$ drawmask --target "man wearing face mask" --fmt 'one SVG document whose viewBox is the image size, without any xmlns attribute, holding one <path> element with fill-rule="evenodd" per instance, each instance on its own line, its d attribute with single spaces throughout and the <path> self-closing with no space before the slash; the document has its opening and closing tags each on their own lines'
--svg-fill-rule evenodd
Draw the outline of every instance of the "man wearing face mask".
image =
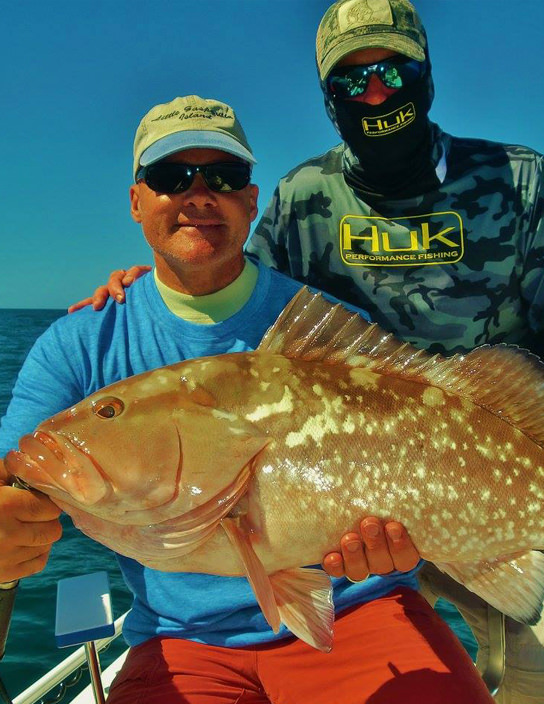
<svg viewBox="0 0 544 704">
<path fill-rule="evenodd" d="M 544 246 L 542 156 L 527 148 L 450 136 L 429 120 L 434 91 L 426 34 L 416 11 L 407 0 L 339 0 L 326 11 L 317 32 L 316 59 L 326 110 L 344 142 L 320 156 L 301 164 L 281 180 L 247 248 L 264 263 L 366 309 L 383 328 L 420 347 L 448 355 L 467 351 L 481 344 L 515 343 L 544 356 Z M 544 622 L 532 629 L 506 619 L 506 670 L 496 701 L 502 704 L 544 703 Z M 479 639 L 479 665 L 484 669 L 488 653 L 487 606 L 471 593 L 453 585 L 444 575 L 428 573 L 427 591 L 432 601 L 441 594 L 458 604 Z M 329 574 L 350 574 L 349 555 L 329 555 Z"/>
<path fill-rule="evenodd" d="M 381 198 L 404 198 L 432 190 L 441 184 L 436 170 L 442 150 L 427 116 L 434 94 L 429 61 L 422 50 L 411 52 L 412 56 L 404 56 L 388 49 L 370 48 L 352 52 L 340 60 L 333 68 L 322 83 L 324 90 L 327 112 L 348 146 L 345 152 L 344 178 L 359 198 L 375 200 Z M 388 106 L 384 115 L 384 104 Z"/>
<path fill-rule="evenodd" d="M 414 7 L 406 0 L 340 0 L 327 9 L 317 32 L 317 65 L 327 111 L 344 141 L 329 151 L 296 167 L 280 182 L 247 248 L 269 265 L 368 310 L 374 320 L 387 330 L 421 347 L 446 354 L 462 352 L 485 343 L 510 342 L 542 352 L 544 335 L 544 227 L 542 223 L 542 156 L 527 148 L 450 136 L 428 119 L 434 91 L 426 34 Z"/>
</svg>

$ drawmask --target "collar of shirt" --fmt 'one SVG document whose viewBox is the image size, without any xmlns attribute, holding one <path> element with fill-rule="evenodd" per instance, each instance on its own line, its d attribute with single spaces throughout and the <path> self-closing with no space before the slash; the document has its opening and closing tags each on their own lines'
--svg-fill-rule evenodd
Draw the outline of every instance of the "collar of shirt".
<svg viewBox="0 0 544 704">
<path fill-rule="evenodd" d="M 154 277 L 159 293 L 168 309 L 175 315 L 191 323 L 206 325 L 217 323 L 223 321 L 237 313 L 248 301 L 255 287 L 258 276 L 258 267 L 246 258 L 244 268 L 239 276 L 230 284 L 224 288 L 213 293 L 200 296 L 194 296 L 176 291 L 165 285 L 158 277 L 156 269 L 154 269 Z"/>
</svg>

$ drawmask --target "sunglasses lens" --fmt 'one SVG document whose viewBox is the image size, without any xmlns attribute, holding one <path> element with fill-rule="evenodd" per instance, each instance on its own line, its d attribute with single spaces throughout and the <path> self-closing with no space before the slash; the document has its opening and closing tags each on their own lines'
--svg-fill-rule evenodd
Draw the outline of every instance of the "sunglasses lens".
<svg viewBox="0 0 544 704">
<path fill-rule="evenodd" d="M 227 162 L 223 163 L 211 164 L 202 167 L 202 171 L 207 184 L 210 189 L 216 192 L 229 192 L 241 190 L 247 186 L 250 180 L 251 172 L 249 165 L 241 162 Z"/>
<path fill-rule="evenodd" d="M 371 72 L 368 72 L 365 67 L 355 66 L 344 72 L 339 72 L 335 74 L 331 74 L 328 79 L 328 84 L 329 90 L 335 97 L 344 98 L 355 97 L 363 93 L 367 88 Z"/>
<path fill-rule="evenodd" d="M 398 89 L 402 87 L 404 83 L 400 75 L 397 67 L 390 66 L 379 76 L 386 87 Z"/>
<path fill-rule="evenodd" d="M 409 85 L 420 79 L 426 71 L 427 63 L 426 61 L 421 62 L 413 59 L 408 59 L 396 67 L 403 86 L 405 85 Z"/>
<path fill-rule="evenodd" d="M 146 167 L 143 178 L 147 186 L 158 193 L 172 194 L 187 190 L 190 186 L 193 179 L 193 175 L 191 171 L 186 165 L 171 163 L 159 163 Z"/>
</svg>

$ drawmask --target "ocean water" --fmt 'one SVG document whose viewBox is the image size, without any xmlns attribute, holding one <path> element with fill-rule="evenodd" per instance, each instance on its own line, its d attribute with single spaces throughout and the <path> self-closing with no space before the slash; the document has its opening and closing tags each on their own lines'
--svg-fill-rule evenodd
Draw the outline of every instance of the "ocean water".
<svg viewBox="0 0 544 704">
<path fill-rule="evenodd" d="M 74 648 L 57 649 L 54 638 L 54 629 L 56 598 L 56 586 L 59 579 L 106 569 L 109 576 L 114 614 L 116 618 L 129 609 L 131 600 L 123 582 L 115 559 L 110 551 L 87 538 L 75 529 L 67 517 L 62 517 L 64 536 L 53 548 L 47 567 L 39 574 L 22 580 L 19 586 L 5 656 L 0 663 L 0 677 L 13 698 L 72 652 Z M 12 310 L 0 309 L 0 418 L 4 415 L 11 396 L 11 391 L 21 364 L 34 341 L 55 319 L 64 314 L 63 310 Z M 476 649 L 473 637 L 454 609 L 444 602 L 437 608 L 450 624 L 455 624 L 456 632 L 473 657 Z M 120 638 L 101 659 L 106 666 L 123 648 Z"/>
<path fill-rule="evenodd" d="M 130 607 L 131 599 L 123 582 L 115 559 L 110 551 L 86 537 L 73 527 L 69 518 L 62 516 L 63 537 L 53 548 L 47 567 L 41 573 L 22 580 L 19 585 L 5 655 L 0 664 L 0 676 L 10 696 L 14 697 L 76 649 L 74 648 L 57 649 L 54 637 L 57 581 L 60 579 L 102 570 L 108 571 L 112 595 L 113 611 L 116 618 Z M 11 391 L 21 364 L 34 341 L 55 319 L 64 314 L 63 310 L 12 310 L 0 309 L 0 418 L 4 415 L 11 396 Z M 117 639 L 118 643 L 110 647 L 103 659 L 104 665 L 113 659 L 122 649 L 122 639 Z"/>
</svg>

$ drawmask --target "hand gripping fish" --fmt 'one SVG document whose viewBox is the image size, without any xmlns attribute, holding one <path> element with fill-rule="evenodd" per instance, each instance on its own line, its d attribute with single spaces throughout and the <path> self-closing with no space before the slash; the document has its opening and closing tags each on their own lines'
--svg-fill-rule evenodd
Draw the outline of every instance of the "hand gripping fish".
<svg viewBox="0 0 544 704">
<path fill-rule="evenodd" d="M 406 526 L 421 555 L 518 622 L 533 623 L 539 618 L 544 592 L 544 536 L 544 365 L 532 354 L 504 345 L 481 347 L 468 354 L 444 359 L 401 342 L 344 308 L 302 288 L 253 352 L 193 359 L 119 381 L 42 423 L 6 460 L 9 471 L 50 496 L 86 534 L 113 549 L 155 569 L 247 576 L 269 625 L 277 631 L 281 621 L 297 636 L 324 652 L 331 648 L 333 619 L 330 578 L 322 571 L 302 567 L 318 563 L 327 552 L 337 549 L 339 537 L 367 514 L 398 520 Z"/>
</svg>

